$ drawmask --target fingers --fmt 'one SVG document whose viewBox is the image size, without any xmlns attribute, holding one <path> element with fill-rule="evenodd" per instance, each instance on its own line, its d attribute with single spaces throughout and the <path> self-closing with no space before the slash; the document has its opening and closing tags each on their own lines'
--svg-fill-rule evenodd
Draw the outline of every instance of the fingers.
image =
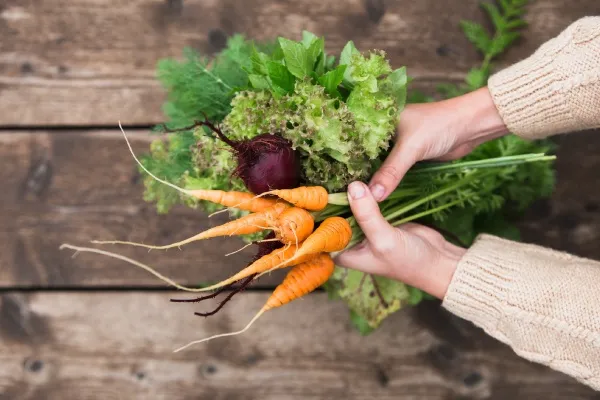
<svg viewBox="0 0 600 400">
<path fill-rule="evenodd" d="M 350 207 L 356 220 L 367 239 L 371 242 L 382 236 L 386 235 L 393 234 L 394 229 L 385 219 L 381 213 L 377 202 L 372 195 L 368 187 L 363 182 L 354 182 L 349 185 L 348 190 Z"/>
<path fill-rule="evenodd" d="M 343 252 L 336 257 L 335 260 L 336 265 L 372 274 L 381 274 L 382 268 L 380 266 L 381 262 L 374 255 L 370 249 L 367 241 L 366 240 L 361 243 L 348 250 Z"/>
<path fill-rule="evenodd" d="M 408 147 L 398 142 L 394 147 L 382 165 L 373 176 L 369 185 L 374 197 L 378 201 L 382 201 L 396 188 L 406 173 L 418 159 L 418 155 Z"/>
<path fill-rule="evenodd" d="M 349 268 L 359 270 L 367 273 L 378 274 L 382 274 L 386 269 L 381 257 L 381 253 L 380 249 L 385 248 L 391 249 L 395 246 L 394 242 L 397 237 L 397 233 L 393 227 L 385 220 L 380 211 L 378 203 L 373 197 L 367 185 L 361 182 L 352 182 L 348 188 L 348 195 L 351 209 L 356 220 L 366 237 L 364 241 L 356 246 L 340 254 L 336 258 L 336 264 Z"/>
</svg>

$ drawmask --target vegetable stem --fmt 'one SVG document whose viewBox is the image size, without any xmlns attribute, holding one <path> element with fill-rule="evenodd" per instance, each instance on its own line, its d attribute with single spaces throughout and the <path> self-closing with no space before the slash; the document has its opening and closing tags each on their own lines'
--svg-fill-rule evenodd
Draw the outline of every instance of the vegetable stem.
<svg viewBox="0 0 600 400">
<path fill-rule="evenodd" d="M 343 206 L 349 205 L 349 203 L 346 192 L 341 192 L 337 193 L 333 193 L 328 195 L 328 204 L 332 205 L 336 205 Z"/>
<path fill-rule="evenodd" d="M 438 165 L 429 165 L 421 167 L 416 167 L 410 170 L 408 174 L 428 172 L 436 172 L 460 169 L 481 168 L 489 168 L 496 167 L 517 165 L 531 162 L 548 161 L 556 160 L 556 156 L 548 156 L 543 153 L 534 153 L 532 154 L 528 154 L 511 156 L 507 156 L 487 159 L 470 161 L 466 161 L 455 163 L 450 163 Z"/>
<path fill-rule="evenodd" d="M 405 205 L 385 216 L 385 219 L 389 221 L 419 206 L 445 194 L 462 186 L 466 185 L 470 183 L 477 178 L 481 178 L 489 174 L 482 174 L 480 175 L 474 174 L 467 177 L 454 184 L 446 186 L 446 187 L 434 193 L 424 197 L 418 200 Z M 459 200 L 463 201 L 462 199 Z"/>
<path fill-rule="evenodd" d="M 464 201 L 466 199 L 458 199 L 452 202 L 415 214 L 404 218 L 397 221 L 391 222 L 391 226 L 397 226 L 423 217 L 432 214 L 439 212 L 458 204 Z"/>
</svg>

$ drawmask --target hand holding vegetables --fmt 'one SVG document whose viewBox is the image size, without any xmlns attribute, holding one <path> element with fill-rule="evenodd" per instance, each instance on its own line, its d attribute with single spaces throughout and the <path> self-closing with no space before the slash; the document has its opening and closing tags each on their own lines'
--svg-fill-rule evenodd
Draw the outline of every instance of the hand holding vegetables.
<svg viewBox="0 0 600 400">
<path fill-rule="evenodd" d="M 441 234 L 432 229 L 418 224 L 408 223 L 395 227 L 389 224 L 381 214 L 377 203 L 366 185 L 356 181 L 348 187 L 350 206 L 358 224 L 367 238 L 356 246 L 340 254 L 335 260 L 338 265 L 359 270 L 368 273 L 395 279 L 420 289 L 438 298 L 443 298 L 457 264 L 465 250 L 445 240 Z"/>
<path fill-rule="evenodd" d="M 370 181 L 370 187 L 374 197 L 379 201 L 385 199 L 398 185 L 408 170 L 418 161 L 435 159 L 441 161 L 455 160 L 464 157 L 480 144 L 507 134 L 508 132 L 493 102 L 487 86 L 473 92 L 454 98 L 433 103 L 411 104 L 406 106 L 398 123 L 396 143 L 381 167 L 374 174 Z"/>
</svg>

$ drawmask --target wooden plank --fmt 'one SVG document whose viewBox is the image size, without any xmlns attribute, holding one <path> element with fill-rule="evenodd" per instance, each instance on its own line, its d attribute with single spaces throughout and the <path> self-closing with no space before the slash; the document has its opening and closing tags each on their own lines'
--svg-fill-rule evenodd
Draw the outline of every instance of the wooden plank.
<svg viewBox="0 0 600 400">
<path fill-rule="evenodd" d="M 0 298 L 0 399 L 148 399 L 339 399 L 490 399 L 597 399 L 593 391 L 562 374 L 519 358 L 508 348 L 469 325 L 452 317 L 433 304 L 395 314 L 374 334 L 363 338 L 348 325 L 346 310 L 341 303 L 328 301 L 324 294 L 316 294 L 264 315 L 245 335 L 221 339 L 177 353 L 171 351 L 188 341 L 214 334 L 238 329 L 246 323 L 266 299 L 268 293 L 246 293 L 223 309 L 223 314 L 207 319 L 194 318 L 190 313 L 198 307 L 168 303 L 171 293 L 128 292 L 6 294 Z"/>
<path fill-rule="evenodd" d="M 4 184 L 0 199 L 0 286 L 82 287 L 87 286 L 146 286 L 163 285 L 160 281 L 145 272 L 121 262 L 96 255 L 83 254 L 72 260 L 70 251 L 58 251 L 62 242 L 85 245 L 90 240 L 100 238 L 116 238 L 162 244 L 174 242 L 225 220 L 217 217 L 208 220 L 202 212 L 179 206 L 168 215 L 157 215 L 152 204 L 143 202 L 141 181 L 119 131 L 96 131 L 95 132 L 11 133 L 0 135 L 0 179 Z M 524 240 L 600 260 L 600 249 L 597 245 L 600 228 L 600 193 L 596 190 L 600 165 L 600 131 L 571 134 L 559 138 L 557 188 L 552 198 L 532 208 L 520 224 Z M 180 282 L 191 284 L 222 279 L 245 265 L 254 250 L 248 249 L 235 256 L 223 255 L 242 246 L 242 242 L 235 239 L 220 239 L 216 241 L 199 242 L 183 247 L 184 251 L 148 252 L 142 248 L 107 247 L 156 267 L 162 273 Z M 130 133 L 135 150 L 138 154 L 147 150 L 150 136 L 143 132 Z M 282 277 L 281 273 L 264 278 L 260 285 L 272 286 Z"/>
<path fill-rule="evenodd" d="M 555 191 L 550 199 L 542 201 L 530 208 L 519 225 L 524 241 L 535 243 L 584 257 L 600 260 L 600 248 L 597 244 L 600 237 L 600 192 L 597 185 L 600 180 L 600 130 L 596 130 L 553 137 L 558 146 L 556 166 L 557 171 Z"/>
<path fill-rule="evenodd" d="M 169 215 L 157 215 L 153 204 L 144 202 L 142 197 L 143 187 L 142 182 L 120 133 L 116 131 L 95 131 L 97 132 L 9 133 L 0 135 L 0 181 L 4 183 L 0 196 L 0 286 L 28 286 L 51 287 L 115 285 L 120 286 L 162 286 L 162 282 L 145 272 L 123 262 L 98 255 L 83 254 L 72 260 L 72 251 L 57 249 L 64 242 L 85 246 L 93 239 L 120 239 L 162 244 L 175 242 L 226 221 L 228 218 L 225 213 L 210 219 L 203 213 L 183 206 L 175 208 Z M 230 257 L 223 256 L 243 246 L 243 242 L 235 237 L 211 241 L 196 242 L 177 250 L 149 252 L 145 249 L 126 246 L 110 246 L 106 248 L 149 264 L 179 283 L 195 284 L 223 279 L 247 264 L 255 250 L 251 248 Z M 135 151 L 140 154 L 148 150 L 150 136 L 144 132 L 132 132 L 131 138 Z M 261 284 L 272 285 L 281 276 L 276 274 L 271 277 L 265 276 Z"/>
<path fill-rule="evenodd" d="M 478 56 L 463 36 L 458 26 L 461 19 L 484 20 L 477 0 L 451 0 L 444 2 L 444 13 L 431 12 L 440 3 L 436 0 L 408 1 L 355 0 L 347 1 L 324 0 L 291 1 L 252 0 L 248 1 L 180 0 L 138 0 L 125 3 L 117 0 L 50 0 L 30 2 L 6 0 L 0 10 L 0 34 L 4 38 L 0 46 L 0 125 L 28 126 L 61 125 L 108 125 L 120 120 L 127 124 L 146 124 L 162 122 L 161 106 L 165 95 L 154 78 L 154 67 L 159 58 L 180 55 L 183 47 L 188 46 L 209 54 L 222 49 L 228 35 L 239 32 L 256 39 L 269 39 L 277 36 L 298 37 L 302 28 L 326 36 L 329 50 L 338 52 L 346 41 L 353 39 L 361 49 L 384 48 L 395 66 L 406 65 L 418 84 L 430 86 L 432 82 L 462 79 L 466 71 L 478 60 Z M 580 17 L 600 13 L 598 0 L 546 0 L 533 3 L 527 16 L 530 25 L 520 46 L 509 52 L 502 65 L 512 63 L 530 54 L 540 45 Z"/>
</svg>

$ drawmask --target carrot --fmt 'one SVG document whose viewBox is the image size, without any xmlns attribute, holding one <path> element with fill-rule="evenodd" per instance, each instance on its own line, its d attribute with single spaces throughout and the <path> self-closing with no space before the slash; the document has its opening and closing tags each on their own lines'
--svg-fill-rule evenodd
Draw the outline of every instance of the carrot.
<svg viewBox="0 0 600 400">
<path fill-rule="evenodd" d="M 196 199 L 203 200 L 222 205 L 229 208 L 233 208 L 235 205 L 239 205 L 238 209 L 253 212 L 262 212 L 273 206 L 282 200 L 258 197 L 257 197 L 252 193 L 246 192 L 232 191 L 212 190 L 195 189 L 186 191 Z"/>
<path fill-rule="evenodd" d="M 124 261 L 143 269 L 165 282 L 174 287 L 184 291 L 193 292 L 202 291 L 202 288 L 191 288 L 183 286 L 164 276 L 152 268 L 142 263 L 122 255 L 94 248 L 82 247 L 72 245 L 68 244 L 63 244 L 59 247 L 61 250 L 66 248 L 70 249 L 75 250 L 74 257 L 81 252 L 87 252 L 99 254 Z"/>
<path fill-rule="evenodd" d="M 319 211 L 323 209 L 328 205 L 329 195 L 326 189 L 320 186 L 304 186 L 291 189 L 270 190 L 254 197 L 259 198 L 263 196 L 274 195 L 292 204 L 297 207 L 312 211 Z M 232 206 L 232 208 L 241 206 L 244 202 Z"/>
<path fill-rule="evenodd" d="M 288 303 L 295 299 L 303 296 L 319 287 L 327 281 L 334 271 L 335 265 L 333 260 L 327 253 L 322 253 L 306 261 L 297 265 L 289 271 L 284 280 L 275 290 L 267 301 L 266 305 L 267 309 L 271 309 L 279 307 Z"/>
<path fill-rule="evenodd" d="M 124 244 L 154 249 L 167 249 L 180 246 L 194 241 L 223 236 L 228 236 L 249 234 L 259 232 L 265 229 L 277 229 L 272 227 L 273 223 L 281 213 L 290 206 L 283 203 L 276 203 L 274 206 L 262 212 L 250 214 L 240 218 L 212 228 L 191 237 L 178 242 L 162 246 L 148 245 L 140 243 L 124 241 L 92 241 L 92 243 L 101 244 Z"/>
<path fill-rule="evenodd" d="M 66 244 L 62 244 L 59 249 L 69 248 L 75 251 L 74 256 L 81 252 L 87 252 L 99 254 L 124 261 L 145 270 L 171 286 L 186 292 L 203 292 L 217 289 L 254 274 L 260 273 L 264 274 L 267 270 L 271 271 L 276 269 L 299 264 L 315 257 L 314 253 L 302 257 L 297 257 L 293 260 L 290 260 L 299 248 L 294 245 L 290 245 L 277 249 L 253 262 L 248 266 L 231 277 L 223 281 L 208 287 L 198 288 L 187 287 L 179 284 L 167 277 L 161 274 L 151 267 L 142 263 L 122 255 L 94 248 L 83 247 Z M 286 259 L 290 259 L 287 263 Z"/>
<path fill-rule="evenodd" d="M 207 338 L 191 342 L 175 351 L 178 352 L 192 345 L 200 343 L 220 337 L 233 336 L 243 333 L 250 328 L 253 323 L 266 311 L 279 307 L 305 295 L 315 290 L 327 281 L 333 273 L 335 265 L 329 254 L 321 254 L 310 260 L 298 265 L 291 269 L 282 282 L 274 291 L 262 308 L 243 329 L 239 331 L 215 335 Z"/>
<path fill-rule="evenodd" d="M 263 194 L 272 194 L 298 207 L 313 211 L 319 211 L 325 208 L 328 203 L 328 193 L 326 189 L 320 186 L 313 186 L 307 187 L 305 186 L 292 189 L 273 190 Z"/>
<path fill-rule="evenodd" d="M 166 249 L 183 245 L 194 241 L 223 236 L 240 235 L 258 232 L 262 230 L 269 229 L 274 230 L 277 234 L 277 240 L 287 244 L 292 243 L 297 244 L 305 239 L 312 233 L 314 226 L 314 220 L 311 214 L 303 209 L 295 207 L 290 207 L 284 203 L 275 203 L 274 206 L 261 213 L 257 213 L 251 214 L 200 233 L 194 236 L 172 244 L 162 246 L 148 245 L 140 243 L 124 241 L 92 241 L 92 243 L 101 244 L 125 244 L 143 247 L 153 249 Z"/>
<path fill-rule="evenodd" d="M 295 258 L 294 261 L 286 262 L 287 259 L 292 259 L 298 250 L 298 246 L 292 244 L 282 248 L 276 249 L 270 253 L 260 258 L 234 275 L 216 284 L 193 291 L 198 292 L 213 290 L 225 286 L 254 274 L 259 274 L 277 269 L 300 264 L 315 257 L 314 253 L 299 258 Z"/>
<path fill-rule="evenodd" d="M 298 245 L 298 243 L 303 241 L 313 232 L 314 226 L 314 220 L 311 214 L 303 208 L 291 207 L 281 213 L 278 217 L 275 226 L 278 228 L 276 236 L 282 243 L 293 243 Z"/>
<path fill-rule="evenodd" d="M 301 257 L 310 254 L 315 254 L 323 252 L 329 253 L 343 250 L 348 244 L 352 236 L 352 230 L 347 220 L 341 217 L 335 216 L 324 220 L 319 226 L 303 243 L 294 257 Z"/>
<path fill-rule="evenodd" d="M 292 258 L 285 262 L 293 262 L 298 258 L 302 258 L 312 254 L 337 252 L 343 250 L 349 243 L 352 237 L 352 230 L 347 220 L 341 217 L 336 216 L 325 219 L 320 225 L 302 244 Z M 281 267 L 277 265 L 270 270 L 263 272 L 259 277 Z"/>
</svg>

